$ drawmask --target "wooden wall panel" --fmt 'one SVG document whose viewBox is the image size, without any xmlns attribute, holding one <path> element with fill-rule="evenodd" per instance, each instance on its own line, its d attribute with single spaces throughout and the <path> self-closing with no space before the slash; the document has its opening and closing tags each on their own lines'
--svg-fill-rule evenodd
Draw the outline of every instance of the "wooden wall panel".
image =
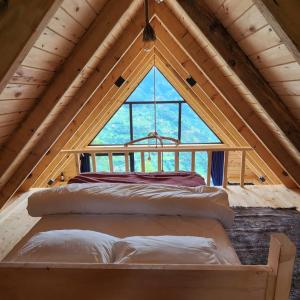
<svg viewBox="0 0 300 300">
<path fill-rule="evenodd" d="M 289 102 L 285 96 L 300 96 L 299 85 L 300 67 L 298 59 L 299 55 L 295 55 L 295 48 L 291 47 L 291 43 L 285 33 L 275 19 L 268 10 L 267 7 L 271 7 L 274 11 L 276 15 L 281 13 L 279 7 L 266 0 L 255 0 L 247 1 L 227 0 L 222 3 L 216 0 L 207 0 L 207 4 L 226 28 L 231 35 L 248 56 L 264 77 L 273 89 L 281 98 L 295 119 L 300 124 L 299 108 L 300 104 L 298 101 Z M 280 8 L 282 5 L 285 10 L 296 4 L 289 5 L 281 1 Z M 287 21 L 286 14 L 284 19 Z M 293 22 L 297 21 L 294 18 Z"/>
<path fill-rule="evenodd" d="M 35 99 L 39 97 L 41 93 L 44 89 L 44 85 L 36 85 L 12 84 L 8 84 L 1 94 L 0 96 L 0 100 L 11 99 Z"/>
<path fill-rule="evenodd" d="M 23 112 L 27 112 L 33 107 L 36 102 L 36 99 L 23 99 L 21 100 L 0 100 L 1 112 L 2 119 L 4 119 L 6 114 L 9 114 L 8 118 L 9 116 L 10 118 L 10 114 L 15 113 Z"/>
<path fill-rule="evenodd" d="M 55 18 L 52 18 L 48 24 L 48 27 L 65 38 L 75 43 L 79 43 L 78 42 L 85 31 L 85 28 L 80 24 L 63 9 L 61 7 L 56 13 L 54 17 Z"/>
<path fill-rule="evenodd" d="M 86 0 L 89 5 L 93 8 L 96 13 L 100 13 L 99 12 L 105 4 L 108 1 L 106 0 Z"/>
<path fill-rule="evenodd" d="M 66 57 L 69 55 L 73 48 L 75 44 L 58 34 L 54 31 L 47 27 L 42 33 L 38 39 L 35 43 L 35 47 L 45 50 L 50 53 L 55 54 L 62 57 Z"/>
<path fill-rule="evenodd" d="M 48 1 L 50 0 L 32 0 L 30 1 L 17 0 L 13 1 L 7 1 L 7 6 L 2 7 L 0 14 L 0 58 L 0 93 L 16 70 L 21 61 L 23 60 L 39 35 L 58 8 L 62 2 L 62 0 Z"/>
<path fill-rule="evenodd" d="M 13 76 L 10 81 L 10 83 L 15 84 L 36 84 L 47 85 L 50 81 L 54 75 L 54 72 L 47 70 L 43 70 L 30 67 L 25 67 L 27 66 L 20 65 Z"/>
<path fill-rule="evenodd" d="M 96 16 L 96 13 L 86 0 L 65 0 L 62 4 L 62 8 L 70 15 L 81 25 L 86 29 L 88 28 Z"/>
</svg>

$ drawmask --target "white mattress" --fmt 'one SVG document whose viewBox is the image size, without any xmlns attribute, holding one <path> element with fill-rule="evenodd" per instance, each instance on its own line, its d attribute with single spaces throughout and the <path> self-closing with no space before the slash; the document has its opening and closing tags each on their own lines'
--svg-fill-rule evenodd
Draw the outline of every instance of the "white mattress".
<svg viewBox="0 0 300 300">
<path fill-rule="evenodd" d="M 240 264 L 239 259 L 222 225 L 217 221 L 213 219 L 195 217 L 173 216 L 128 215 L 50 215 L 42 218 L 32 229 L 16 246 L 4 260 L 9 260 L 9 256 L 14 256 L 14 253 L 33 235 L 38 232 L 59 229 L 85 229 L 97 231 L 105 233 L 119 237 L 123 237 L 139 235 L 173 235 L 184 236 L 182 235 L 194 236 L 209 237 L 215 240 L 219 253 L 223 255 L 231 264 Z"/>
</svg>

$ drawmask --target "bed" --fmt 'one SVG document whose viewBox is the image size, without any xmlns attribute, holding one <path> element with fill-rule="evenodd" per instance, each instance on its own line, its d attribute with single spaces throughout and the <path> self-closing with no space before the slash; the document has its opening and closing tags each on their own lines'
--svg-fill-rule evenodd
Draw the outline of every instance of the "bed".
<svg viewBox="0 0 300 300">
<path fill-rule="evenodd" d="M 72 178 L 68 182 L 69 184 L 76 183 L 90 183 L 94 182 L 105 183 L 117 183 L 140 184 L 164 184 L 184 186 L 194 187 L 199 186 L 206 185 L 205 180 L 202 176 L 195 172 L 190 172 L 183 171 L 179 172 L 153 172 L 149 173 L 145 172 L 90 172 L 82 173 Z"/>
<path fill-rule="evenodd" d="M 42 216 L 42 218 L 12 251 L 0 265 L 0 289 L 2 293 L 1 299 L 40 299 L 42 294 L 44 299 L 80 299 L 84 297 L 90 299 L 200 299 L 288 299 L 295 249 L 294 245 L 282 234 L 272 235 L 268 265 L 264 266 L 242 266 L 223 228 L 231 225 L 233 218 L 226 194 L 223 190 L 212 187 L 138 183 L 133 184 L 105 182 L 107 183 L 73 183 L 67 186 L 48 190 L 32 197 L 28 208 L 32 216 Z M 142 263 L 84 263 L 79 261 L 66 263 L 62 262 L 44 262 L 24 261 L 16 259 L 20 250 L 28 241 L 38 233 L 59 230 L 89 230 L 110 235 L 120 239 L 132 236 L 156 236 L 201 237 L 215 240 L 216 255 L 223 258 L 222 263 L 215 264 L 175 263 Z"/>
</svg>

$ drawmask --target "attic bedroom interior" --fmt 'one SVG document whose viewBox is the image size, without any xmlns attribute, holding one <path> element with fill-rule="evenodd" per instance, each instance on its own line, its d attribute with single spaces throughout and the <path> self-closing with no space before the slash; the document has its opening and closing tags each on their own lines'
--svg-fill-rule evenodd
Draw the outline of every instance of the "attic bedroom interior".
<svg viewBox="0 0 300 300">
<path fill-rule="evenodd" d="M 300 300 L 300 2 L 295 0 L 0 0 L 0 300 L 27 299 L 187 299 Z"/>
</svg>

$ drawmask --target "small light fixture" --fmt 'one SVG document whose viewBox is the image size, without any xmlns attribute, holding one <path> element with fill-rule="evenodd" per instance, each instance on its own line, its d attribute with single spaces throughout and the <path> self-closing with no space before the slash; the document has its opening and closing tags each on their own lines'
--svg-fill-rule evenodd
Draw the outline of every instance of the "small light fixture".
<svg viewBox="0 0 300 300">
<path fill-rule="evenodd" d="M 60 181 L 63 182 L 65 181 L 65 177 L 63 172 L 61 172 L 60 177 Z"/>
<path fill-rule="evenodd" d="M 266 181 L 266 180 L 264 176 L 260 176 L 259 179 L 260 182 L 263 183 Z"/>
<path fill-rule="evenodd" d="M 149 21 L 148 4 L 148 0 L 146 0 L 144 1 L 145 11 L 145 25 L 143 33 L 144 51 L 149 52 L 152 48 L 156 39 L 156 35 L 154 30 Z"/>
<path fill-rule="evenodd" d="M 47 183 L 48 185 L 49 186 L 50 186 L 55 183 L 56 179 L 55 181 L 55 178 L 50 178 Z"/>
</svg>

